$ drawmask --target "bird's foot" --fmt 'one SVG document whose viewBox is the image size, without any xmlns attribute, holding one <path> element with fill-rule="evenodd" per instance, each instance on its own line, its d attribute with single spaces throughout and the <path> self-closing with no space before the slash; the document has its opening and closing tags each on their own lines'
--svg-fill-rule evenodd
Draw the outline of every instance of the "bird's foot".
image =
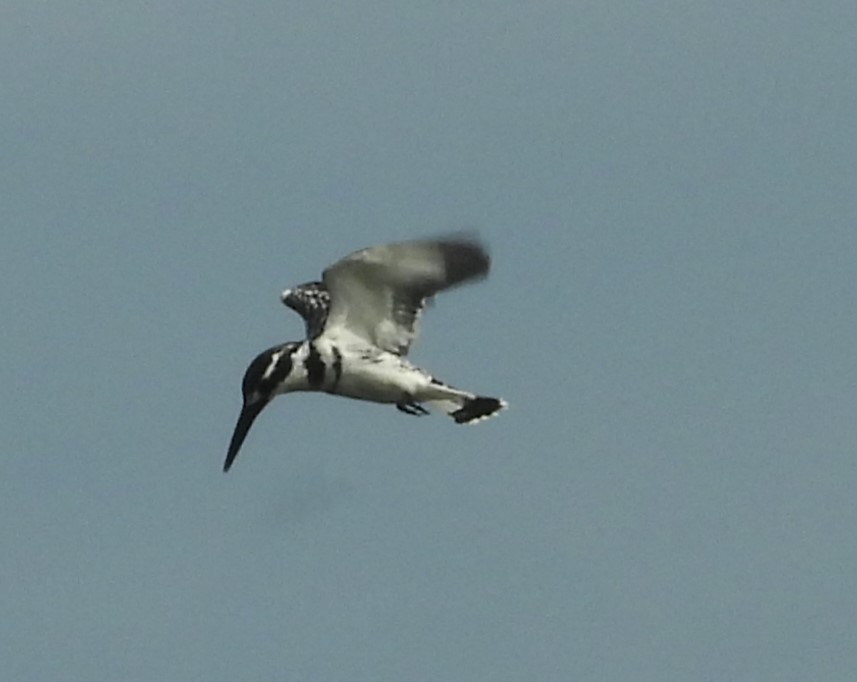
<svg viewBox="0 0 857 682">
<path fill-rule="evenodd" d="M 427 410 L 419 404 L 410 399 L 406 399 L 396 403 L 396 408 L 400 411 L 409 415 L 422 416 L 429 414 L 428 410 Z"/>
</svg>

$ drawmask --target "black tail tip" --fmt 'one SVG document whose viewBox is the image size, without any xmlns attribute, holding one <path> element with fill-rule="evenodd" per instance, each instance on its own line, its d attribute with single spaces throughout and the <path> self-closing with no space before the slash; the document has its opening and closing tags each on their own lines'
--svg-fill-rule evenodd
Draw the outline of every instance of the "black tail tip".
<svg viewBox="0 0 857 682">
<path fill-rule="evenodd" d="M 461 424 L 475 423 L 488 418 L 497 412 L 507 407 L 507 403 L 500 399 L 490 397 L 478 396 L 467 401 L 465 405 L 451 414 L 456 423 Z"/>
</svg>

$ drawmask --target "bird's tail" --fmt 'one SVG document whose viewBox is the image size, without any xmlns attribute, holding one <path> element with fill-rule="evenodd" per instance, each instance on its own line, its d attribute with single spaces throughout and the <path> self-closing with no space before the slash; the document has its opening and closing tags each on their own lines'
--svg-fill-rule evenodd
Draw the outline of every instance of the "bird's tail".
<svg viewBox="0 0 857 682">
<path fill-rule="evenodd" d="M 443 411 L 451 417 L 459 424 L 474 424 L 489 418 L 501 410 L 507 408 L 507 403 L 503 399 L 483 396 L 461 395 L 459 396 L 426 401 L 432 406 Z"/>
</svg>

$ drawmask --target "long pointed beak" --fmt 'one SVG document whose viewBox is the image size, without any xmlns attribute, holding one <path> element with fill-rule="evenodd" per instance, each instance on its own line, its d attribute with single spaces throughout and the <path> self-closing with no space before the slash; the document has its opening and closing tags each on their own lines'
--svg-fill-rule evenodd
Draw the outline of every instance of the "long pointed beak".
<svg viewBox="0 0 857 682">
<path fill-rule="evenodd" d="M 235 427 L 229 447 L 223 469 L 224 472 L 228 472 L 242 445 L 254 421 L 267 403 L 261 400 L 257 402 L 249 404 L 244 404 Z"/>
</svg>

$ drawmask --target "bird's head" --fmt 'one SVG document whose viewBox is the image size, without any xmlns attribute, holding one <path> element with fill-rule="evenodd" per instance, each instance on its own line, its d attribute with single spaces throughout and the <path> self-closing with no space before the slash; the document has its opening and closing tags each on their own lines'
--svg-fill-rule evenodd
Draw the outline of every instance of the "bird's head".
<svg viewBox="0 0 857 682">
<path fill-rule="evenodd" d="M 243 404 L 229 446 L 224 466 L 224 473 L 229 470 L 243 443 L 254 421 L 264 408 L 276 395 L 285 392 L 284 382 L 292 369 L 292 356 L 300 345 L 295 341 L 270 348 L 261 353 L 251 362 L 246 371 L 242 383 Z"/>
</svg>

